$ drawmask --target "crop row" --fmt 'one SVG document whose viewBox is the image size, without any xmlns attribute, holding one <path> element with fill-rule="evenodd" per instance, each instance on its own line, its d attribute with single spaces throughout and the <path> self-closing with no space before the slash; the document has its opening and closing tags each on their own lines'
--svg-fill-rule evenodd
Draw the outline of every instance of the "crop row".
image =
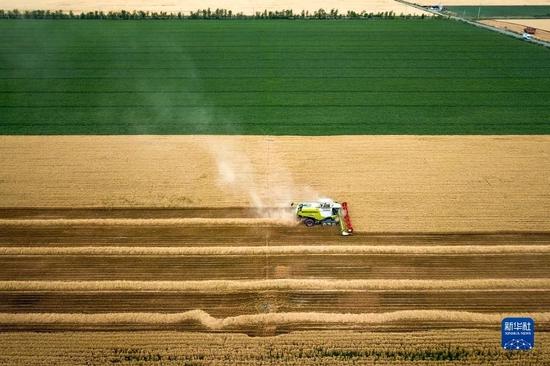
<svg viewBox="0 0 550 366">
<path fill-rule="evenodd" d="M 396 92 L 349 92 L 343 91 L 322 93 L 312 92 L 248 93 L 234 92 L 205 95 L 198 93 L 96 93 L 92 95 L 85 93 L 54 93 L 44 95 L 40 93 L 8 93 L 0 94 L 0 104 L 4 111 L 13 108 L 67 108 L 66 112 L 71 113 L 74 108 L 137 108 L 144 109 L 151 108 L 240 107 L 246 106 L 255 107 L 261 106 L 286 107 L 309 107 L 316 106 L 321 107 L 336 106 L 340 107 L 399 106 L 467 106 L 485 105 L 494 107 L 499 106 L 506 107 L 512 105 L 524 107 L 535 106 L 550 106 L 550 91 L 546 92 L 537 91 L 512 93 L 504 92 L 496 92 L 492 93 L 484 92 L 472 93 L 440 92 L 436 93 L 428 92 L 404 93 Z"/>
<path fill-rule="evenodd" d="M 71 68 L 60 70 L 34 69 L 30 70 L 20 69 L 0 69 L 0 79 L 73 79 L 77 82 L 83 83 L 85 80 L 94 78 L 115 80 L 128 78 L 133 79 L 139 78 L 143 80 L 152 79 L 180 79 L 183 83 L 188 79 L 219 79 L 218 83 L 223 83 L 225 78 L 233 76 L 244 79 L 257 79 L 261 82 L 273 78 L 329 79 L 336 78 L 394 78 L 398 77 L 427 78 L 445 77 L 452 78 L 536 78 L 550 71 L 549 67 L 538 67 L 527 68 L 519 66 L 497 68 L 471 67 L 401 67 L 329 68 L 295 68 L 291 66 L 274 68 L 256 68 L 253 64 L 247 67 L 237 68 L 215 68 L 207 70 L 195 69 L 189 69 L 175 70 L 150 68 L 146 70 L 130 69 L 76 69 Z"/>
<path fill-rule="evenodd" d="M 525 93 L 544 93 L 550 91 L 550 78 L 542 76 L 536 79 L 499 77 L 495 78 L 473 78 L 459 77 L 424 78 L 417 76 L 402 78 L 398 77 L 348 78 L 274 78 L 269 80 L 257 79 L 243 79 L 236 75 L 215 79 L 161 79 L 147 79 L 145 83 L 134 79 L 111 79 L 107 78 L 85 79 L 0 79 L 0 98 L 6 98 L 9 93 L 69 93 L 88 94 L 113 93 L 141 94 L 146 93 L 176 93 L 180 94 L 191 93 L 207 98 L 223 93 L 247 93 L 257 97 L 261 94 L 286 93 L 292 95 L 296 93 L 316 93 L 319 98 L 325 93 L 349 93 L 358 92 L 367 93 L 372 92 L 409 94 L 414 95 L 420 92 L 436 94 L 443 93 L 454 93 L 464 95 L 470 93 L 509 93 L 513 95 Z M 42 100 L 45 96 L 27 96 Z"/>
<path fill-rule="evenodd" d="M 192 107 L 172 107 L 161 106 L 154 108 L 101 108 L 93 107 L 68 109 L 64 108 L 3 108 L 0 130 L 3 134 L 203 134 L 270 134 L 281 135 L 288 134 L 311 135 L 375 134 L 550 134 L 546 105 L 517 108 L 512 105 L 504 107 L 483 103 L 474 106 L 452 105 L 426 106 L 373 105 L 355 106 L 322 106 L 314 105 L 291 108 L 287 105 L 275 106 L 264 105 L 237 107 L 209 107 L 203 104 Z"/>
<path fill-rule="evenodd" d="M 55 59 L 50 58 L 38 60 L 31 56 L 20 61 L 16 64 L 8 65 L 2 68 L 4 72 L 12 70 L 26 70 L 33 73 L 40 69 L 49 72 L 57 72 L 69 69 L 73 69 L 85 72 L 110 69 L 119 70 L 129 70 L 146 72 L 154 68 L 180 73 L 190 69 L 207 73 L 215 69 L 236 70 L 253 66 L 258 69 L 277 69 L 289 67 L 289 59 L 282 57 L 233 57 L 229 59 L 212 57 L 208 58 L 199 57 L 187 58 L 170 58 L 158 60 L 147 60 L 147 58 L 112 61 L 105 65 L 107 59 L 96 57 L 94 59 L 82 58 L 68 60 L 63 58 Z M 389 68 L 401 68 L 415 70 L 419 69 L 446 68 L 468 69 L 477 68 L 493 68 L 510 67 L 511 62 L 523 63 L 528 62 L 530 67 L 537 68 L 548 68 L 547 60 L 542 59 L 528 60 L 520 56 L 504 57 L 491 56 L 477 58 L 472 60 L 457 56 L 444 58 L 445 53 L 434 57 L 420 57 L 422 54 L 412 54 L 407 59 L 382 57 L 373 55 L 356 55 L 352 58 L 348 58 L 346 53 L 339 56 L 327 59 L 319 57 L 292 58 L 291 69 L 309 69 L 313 71 L 321 69 L 339 68 L 346 69 L 372 69 L 381 70 Z"/>
<path fill-rule="evenodd" d="M 190 291 L 213 292 L 261 291 L 270 290 L 314 290 L 318 291 L 327 290 L 333 291 L 352 290 L 416 290 L 429 289 L 433 290 L 464 289 L 536 289 L 547 290 L 550 286 L 550 279 L 501 279 L 417 280 L 386 279 L 372 280 L 332 280 L 310 279 L 273 279 L 271 280 L 239 280 L 233 281 L 225 280 L 183 281 L 131 281 L 127 280 L 95 281 L 0 281 L 0 291 Z"/>
<path fill-rule="evenodd" d="M 141 246 L 137 247 L 113 246 L 56 247 L 52 246 L 42 247 L 0 247 L 0 254 L 6 256 L 29 255 L 51 256 L 82 255 L 92 256 L 121 255 L 131 256 L 146 255 L 156 255 L 183 256 L 198 255 L 202 256 L 211 255 L 257 255 L 338 254 L 451 254 L 472 254 L 476 255 L 483 254 L 531 254 L 535 253 L 546 254 L 550 252 L 550 245 L 488 245 L 484 246 L 474 245 L 441 245 L 419 246 L 393 245 L 298 245 L 289 246 L 282 245 L 278 246 L 243 246 L 179 247 L 156 247 Z"/>
</svg>

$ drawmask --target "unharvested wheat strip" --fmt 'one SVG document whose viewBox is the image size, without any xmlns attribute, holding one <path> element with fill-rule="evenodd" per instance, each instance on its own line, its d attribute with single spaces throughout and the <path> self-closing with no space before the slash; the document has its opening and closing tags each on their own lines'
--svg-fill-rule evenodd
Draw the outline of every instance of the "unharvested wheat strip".
<svg viewBox="0 0 550 366">
<path fill-rule="evenodd" d="M 382 313 L 372 313 L 354 314 L 307 312 L 255 314 L 247 315 L 242 315 L 224 318 L 216 318 L 201 310 L 193 310 L 181 313 L 103 313 L 99 314 L 27 313 L 0 313 L 0 324 L 57 324 L 61 323 L 82 324 L 172 324 L 187 322 L 197 322 L 210 329 L 219 329 L 243 326 L 271 324 L 301 323 L 340 324 L 350 323 L 355 324 L 380 324 L 404 321 L 424 321 L 467 322 L 474 325 L 499 324 L 504 317 L 511 316 L 528 316 L 534 318 L 536 322 L 543 323 L 550 322 L 550 312 L 534 313 L 516 313 L 512 314 L 498 313 L 480 313 L 440 310 L 410 310 Z"/>
<path fill-rule="evenodd" d="M 257 190 L 260 200 L 270 206 L 287 207 L 290 200 L 318 199 L 317 194 L 349 202 L 351 216 L 357 232 L 401 233 L 546 232 L 550 231 L 548 181 L 550 170 L 550 136 L 497 135 L 493 136 L 232 136 L 195 135 L 145 136 L 0 136 L 2 184 L 0 191 L 0 206 L 7 207 L 106 207 L 193 208 L 205 204 L 212 208 L 249 207 L 254 205 L 249 193 Z M 237 169 L 234 174 L 238 185 L 220 186 L 219 168 L 210 147 L 225 146 L 236 159 L 236 168 L 248 162 L 254 169 Z M 346 146 L 346 154 L 338 159 L 311 159 L 310 155 L 322 156 L 328 146 Z M 191 170 L 182 162 L 183 155 L 198 168 Z M 269 144 L 271 164 L 267 165 L 266 152 Z M 354 166 L 353 177 L 343 166 Z M 304 154 L 304 146 L 308 146 L 311 154 Z"/>
<path fill-rule="evenodd" d="M 0 219 L 0 226 L 75 226 L 82 225 L 105 226 L 171 226 L 175 225 L 188 226 L 263 226 L 292 226 L 297 224 L 297 221 L 266 218 L 171 218 L 149 219 L 131 219 L 126 219 Z"/>
<path fill-rule="evenodd" d="M 192 281 L 128 281 L 122 280 L 90 281 L 0 281 L 0 291 L 174 291 L 227 292 L 273 290 L 339 290 L 343 291 L 354 290 L 411 290 L 422 289 L 445 290 L 452 289 L 459 290 L 482 289 L 550 289 L 550 279 L 487 279 L 465 280 L 334 280 L 309 279 L 274 279 L 270 280 L 214 280 Z"/>
<path fill-rule="evenodd" d="M 273 255 L 320 254 L 518 254 L 550 253 L 550 245 L 523 245 L 519 246 L 509 245 L 486 245 L 482 246 L 468 245 L 446 246 L 420 246 L 386 245 L 369 246 L 365 245 L 326 245 L 298 245 L 296 246 L 253 246 L 231 247 L 224 246 L 214 247 L 110 247 L 85 246 L 81 247 L 0 247 L 0 255 L 114 255 L 131 256 L 144 255 L 161 256 L 168 255 L 172 256 L 177 255 L 185 256 L 190 255 L 262 255 L 269 254 Z"/>
</svg>

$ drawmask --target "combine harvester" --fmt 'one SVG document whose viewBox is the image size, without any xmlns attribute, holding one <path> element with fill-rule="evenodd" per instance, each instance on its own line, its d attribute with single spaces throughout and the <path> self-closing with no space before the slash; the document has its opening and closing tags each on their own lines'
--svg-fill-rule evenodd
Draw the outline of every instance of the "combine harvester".
<svg viewBox="0 0 550 366">
<path fill-rule="evenodd" d="M 296 204 L 292 203 L 291 207 L 296 206 L 296 214 L 299 220 L 303 222 L 305 226 L 310 227 L 317 225 L 330 226 L 339 225 L 341 230 L 341 234 L 345 236 L 353 233 L 353 228 L 349 214 L 347 202 L 339 203 L 329 199 L 321 199 L 314 202 L 303 202 Z"/>
</svg>

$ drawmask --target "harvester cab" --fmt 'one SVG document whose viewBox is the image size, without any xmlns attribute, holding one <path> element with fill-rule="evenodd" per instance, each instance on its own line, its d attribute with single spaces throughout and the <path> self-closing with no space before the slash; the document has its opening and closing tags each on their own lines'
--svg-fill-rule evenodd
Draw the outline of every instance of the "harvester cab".
<svg viewBox="0 0 550 366">
<path fill-rule="evenodd" d="M 303 222 L 305 226 L 312 227 L 316 225 L 329 226 L 334 226 L 339 225 L 341 230 L 341 235 L 350 235 L 353 231 L 353 227 L 349 215 L 347 202 L 339 203 L 329 199 L 321 199 L 313 202 L 301 202 L 297 204 L 292 203 L 291 207 L 296 207 L 296 214 L 299 220 Z"/>
</svg>

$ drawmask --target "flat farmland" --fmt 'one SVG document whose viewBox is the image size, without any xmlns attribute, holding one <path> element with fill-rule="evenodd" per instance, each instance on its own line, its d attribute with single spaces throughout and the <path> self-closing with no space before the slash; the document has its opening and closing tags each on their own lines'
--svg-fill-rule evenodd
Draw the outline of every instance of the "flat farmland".
<svg viewBox="0 0 550 366">
<path fill-rule="evenodd" d="M 544 332 L 550 324 L 549 269 L 545 264 L 550 260 L 550 236 L 546 234 L 424 234 L 376 235 L 358 234 L 344 241 L 332 230 L 324 228 L 309 230 L 302 227 L 245 227 L 211 224 L 207 232 L 178 225 L 151 226 L 139 225 L 20 225 L 7 221 L 25 217 L 29 224 L 38 218 L 85 217 L 152 218 L 165 215 L 165 210 L 121 209 L 107 210 L 35 209 L 3 209 L 2 214 L 0 242 L 0 327 L 3 331 L 43 329 L 56 330 L 80 329 L 113 330 L 125 329 L 223 331 L 268 335 L 314 329 L 413 330 L 457 328 L 464 321 L 475 322 L 475 329 L 496 329 L 495 319 L 511 312 L 533 315 L 537 320 L 537 329 Z M 198 217 L 220 217 L 224 210 L 196 210 L 192 213 Z M 185 217 L 189 212 L 171 209 L 170 217 Z"/>
<path fill-rule="evenodd" d="M 44 207 L 112 207 L 203 208 L 256 207 L 275 219 L 285 215 L 279 210 L 289 207 L 291 202 L 329 197 L 348 201 L 356 230 L 366 232 L 448 232 L 549 231 L 550 197 L 548 193 L 550 178 L 550 138 L 546 136 L 293 136 L 286 137 L 268 136 L 1 136 L 0 141 L 0 207 Z M 234 208 L 217 213 L 239 218 L 250 214 Z"/>
<path fill-rule="evenodd" d="M 0 214 L 0 362 L 11 364 L 63 364 L 136 362 L 146 364 L 233 364 L 248 363 L 291 364 L 357 364 L 442 365 L 492 363 L 496 365 L 543 364 L 547 361 L 550 295 L 550 235 L 546 233 L 444 234 L 358 234 L 342 239 L 333 228 L 308 229 L 301 226 L 263 226 L 217 223 L 215 219 L 233 217 L 252 220 L 258 213 L 254 208 L 194 208 L 93 208 L 2 208 Z M 498 344 L 500 320 L 506 315 L 534 316 L 537 326 L 537 344 L 533 352 L 512 353 L 503 351 Z M 146 224 L 159 220 L 191 218 L 210 220 L 210 225 L 195 226 Z M 100 220 L 119 220 L 109 225 Z M 89 220 L 73 224 L 70 220 Z"/>
<path fill-rule="evenodd" d="M 252 364 L 317 365 L 358 364 L 441 365 L 543 365 L 548 362 L 550 319 L 550 150 L 548 49 L 455 22 L 434 19 L 359 21 L 0 21 L 0 204 L 0 364 L 163 364 L 196 365 Z M 323 197 L 349 202 L 355 234 L 343 238 L 335 227 L 297 225 L 290 203 Z M 504 352 L 499 345 L 500 320 L 507 316 L 530 316 L 536 320 L 536 346 L 531 352 Z"/>
<path fill-rule="evenodd" d="M 550 40 L 550 19 L 495 19 L 493 20 L 482 20 L 481 22 L 491 25 L 491 24 L 496 25 L 502 28 L 507 28 L 519 33 L 523 32 L 523 29 L 528 26 L 536 28 L 536 32 L 534 36 L 538 38 L 546 40 Z"/>
<path fill-rule="evenodd" d="M 508 22 L 513 23 L 520 25 L 529 26 L 537 28 L 537 32 L 541 31 L 547 34 L 547 36 L 550 40 L 550 19 L 513 19 Z"/>
<path fill-rule="evenodd" d="M 0 39 L 3 49 L 0 65 L 0 133 L 5 134 L 32 135 L 75 134 L 207 134 L 334 135 L 365 134 L 543 134 L 549 132 L 548 120 L 550 80 L 547 76 L 550 55 L 546 49 L 456 22 L 439 20 L 383 20 L 355 22 L 321 22 L 305 21 L 157 22 L 4 21 L 0 23 Z"/>
<path fill-rule="evenodd" d="M 505 19 L 487 19 L 479 20 L 479 22 L 487 25 L 510 31 L 515 32 L 519 34 L 523 34 L 525 27 L 536 27 L 536 33 L 533 37 L 544 41 L 550 41 L 550 19 L 511 19 L 507 18 Z"/>
<path fill-rule="evenodd" d="M 0 338 L 4 351 L 0 356 L 0 362 L 25 365 L 62 364 L 74 365 L 90 362 L 93 354 L 93 364 L 130 363 L 174 365 L 189 364 L 227 365 L 244 364 L 297 365 L 431 365 L 455 365 L 496 364 L 505 366 L 526 365 L 543 365 L 549 361 L 548 333 L 537 334 L 537 348 L 530 352 L 504 352 L 495 340 L 499 337 L 499 332 L 490 330 L 480 330 L 476 332 L 476 339 L 472 340 L 470 330 L 461 329 L 394 333 L 334 331 L 330 332 L 308 331 L 274 337 L 249 337 L 237 334 L 204 334 L 167 331 L 155 332 L 114 332 L 20 333 L 1 333 Z"/>
</svg>

